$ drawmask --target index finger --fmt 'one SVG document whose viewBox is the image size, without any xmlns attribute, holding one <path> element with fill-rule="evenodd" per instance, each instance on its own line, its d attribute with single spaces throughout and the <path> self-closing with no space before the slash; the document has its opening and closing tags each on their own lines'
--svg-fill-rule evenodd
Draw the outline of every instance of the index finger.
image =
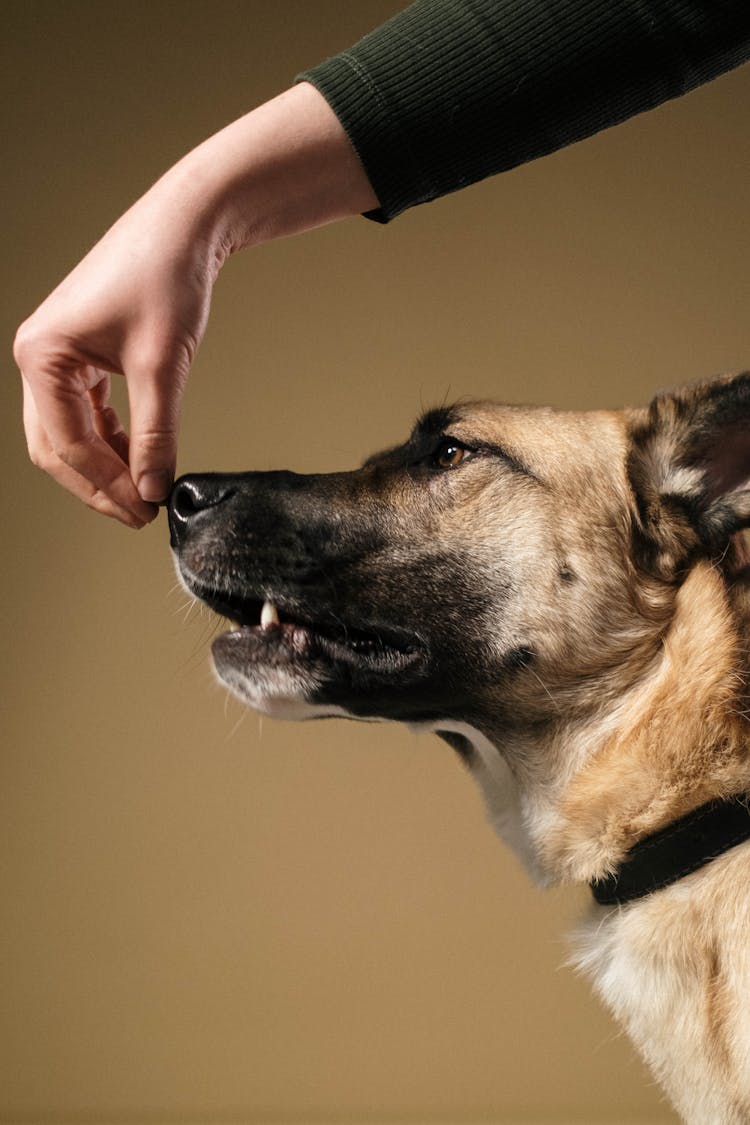
<svg viewBox="0 0 750 1125">
<path fill-rule="evenodd" d="M 129 511 L 138 521 L 149 522 L 154 518 L 154 506 L 142 500 L 131 478 L 128 465 L 96 431 L 88 391 L 98 383 L 101 377 L 92 365 L 63 367 L 59 366 L 22 372 L 33 397 L 39 422 L 55 455 L 119 507 Z"/>
</svg>

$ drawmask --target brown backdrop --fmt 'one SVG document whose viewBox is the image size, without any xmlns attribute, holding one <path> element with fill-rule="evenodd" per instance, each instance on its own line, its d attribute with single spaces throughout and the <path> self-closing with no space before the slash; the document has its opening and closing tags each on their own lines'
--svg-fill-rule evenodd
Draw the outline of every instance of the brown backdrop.
<svg viewBox="0 0 750 1125">
<path fill-rule="evenodd" d="M 215 624 L 175 589 L 164 520 L 137 535 L 94 516 L 28 465 L 20 429 L 19 387 L 8 358 L 4 394 L 3 677 L 0 1116 L 7 1121 L 557 1121 L 672 1120 L 640 1065 L 583 983 L 564 970 L 566 934 L 585 895 L 536 892 L 485 825 L 478 793 L 439 740 L 392 729 L 331 722 L 299 726 L 263 722 L 230 701 L 211 679 L 206 652 Z M 233 259 L 217 285 L 211 323 L 189 387 L 180 452 L 180 469 L 339 469 L 402 435 L 421 406 L 465 394 L 579 407 L 644 402 L 655 388 L 748 364 L 748 130 L 750 75 L 746 69 L 596 139 L 411 213 L 384 229 L 359 219 Z M 29 2 L 4 8 L 2 99 L 9 146 L 4 173 L 4 338 L 106 227 L 168 164 L 210 132 L 286 86 L 297 71 L 346 45 L 399 7 L 389 0 L 244 2 Z"/>
</svg>

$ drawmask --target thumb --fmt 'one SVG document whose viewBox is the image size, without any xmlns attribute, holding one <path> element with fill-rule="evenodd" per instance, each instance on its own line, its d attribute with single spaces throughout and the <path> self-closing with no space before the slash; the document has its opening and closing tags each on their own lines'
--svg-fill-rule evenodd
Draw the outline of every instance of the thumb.
<svg viewBox="0 0 750 1125">
<path fill-rule="evenodd" d="M 130 445 L 129 462 L 131 476 L 142 499 L 154 502 L 165 500 L 171 487 L 175 472 L 181 402 L 186 377 L 172 369 L 167 376 L 152 369 L 127 381 L 130 407 Z"/>
</svg>

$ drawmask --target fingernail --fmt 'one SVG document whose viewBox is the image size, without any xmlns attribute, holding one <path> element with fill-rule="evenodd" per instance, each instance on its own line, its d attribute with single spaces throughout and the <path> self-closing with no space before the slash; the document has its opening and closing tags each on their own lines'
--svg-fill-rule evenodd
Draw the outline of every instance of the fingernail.
<svg viewBox="0 0 750 1125">
<path fill-rule="evenodd" d="M 166 498 L 171 486 L 171 475 L 165 471 L 153 471 L 142 474 L 138 481 L 138 491 L 143 501 L 158 503 Z"/>
</svg>

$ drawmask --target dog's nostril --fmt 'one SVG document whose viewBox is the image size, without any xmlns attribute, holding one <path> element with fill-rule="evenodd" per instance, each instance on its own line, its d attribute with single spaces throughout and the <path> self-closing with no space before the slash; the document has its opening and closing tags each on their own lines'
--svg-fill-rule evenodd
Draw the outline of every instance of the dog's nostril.
<svg viewBox="0 0 750 1125">
<path fill-rule="evenodd" d="M 188 518 L 195 512 L 199 510 L 202 506 L 198 501 L 198 497 L 196 491 L 186 482 L 182 482 L 175 486 L 171 499 L 171 507 L 175 515 L 181 518 Z"/>
<path fill-rule="evenodd" d="M 171 502 L 172 508 L 187 518 L 191 515 L 206 508 L 212 507 L 220 503 L 234 493 L 226 478 L 207 476 L 186 476 L 177 481 L 172 492 Z"/>
<path fill-rule="evenodd" d="M 186 522 L 197 512 L 211 505 L 209 498 L 196 482 L 186 478 L 175 485 L 170 500 L 170 510 L 173 517 L 178 520 Z"/>
<path fill-rule="evenodd" d="M 181 477 L 174 485 L 168 502 L 169 519 L 173 540 L 179 538 L 181 533 L 186 531 L 193 517 L 204 510 L 212 508 L 226 500 L 233 494 L 234 490 L 228 478 L 220 475 L 205 474 Z"/>
</svg>

